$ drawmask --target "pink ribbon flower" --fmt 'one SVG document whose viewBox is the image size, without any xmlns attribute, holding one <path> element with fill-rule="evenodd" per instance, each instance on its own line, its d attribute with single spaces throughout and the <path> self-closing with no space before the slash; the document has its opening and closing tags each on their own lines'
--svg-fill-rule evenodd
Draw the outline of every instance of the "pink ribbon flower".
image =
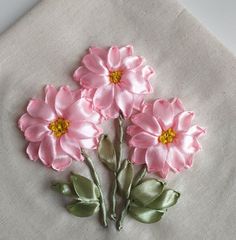
<svg viewBox="0 0 236 240">
<path fill-rule="evenodd" d="M 144 65 L 144 58 L 133 55 L 133 47 L 128 45 L 124 47 L 118 48 L 117 46 L 113 46 L 108 49 L 93 47 L 89 49 L 89 54 L 85 55 L 82 60 L 82 65 L 74 73 L 74 80 L 79 82 L 84 88 L 91 90 L 93 103 L 96 108 L 99 109 L 105 118 L 118 118 L 120 110 L 125 117 L 130 116 L 134 108 L 138 108 L 140 103 L 142 100 L 144 95 L 152 92 L 152 88 L 149 82 L 150 77 L 154 74 L 154 70 L 150 66 Z"/>
<path fill-rule="evenodd" d="M 144 104 L 141 112 L 135 115 L 131 119 L 133 124 L 128 127 L 127 132 L 131 137 L 129 142 L 130 146 L 135 147 L 131 158 L 133 163 L 138 164 L 146 164 L 149 172 L 155 172 L 164 179 L 170 170 L 174 172 L 179 172 L 186 168 L 192 167 L 193 156 L 201 147 L 197 139 L 206 132 L 206 131 L 197 125 L 190 126 L 195 113 L 189 111 L 185 111 L 181 102 L 178 98 L 176 98 L 169 101 L 161 99 L 158 99 L 150 103 Z"/>
<path fill-rule="evenodd" d="M 81 148 L 93 149 L 97 147 L 99 135 L 101 134 L 101 129 L 94 125 L 100 123 L 101 115 L 92 109 L 92 103 L 83 97 L 83 90 L 72 91 L 68 86 L 63 86 L 57 91 L 52 85 L 47 85 L 45 88 L 45 99 L 32 99 L 28 104 L 27 109 L 27 113 L 23 114 L 19 120 L 19 127 L 24 133 L 25 138 L 29 143 L 26 151 L 30 159 L 34 161 L 40 159 L 43 164 L 58 171 L 62 171 L 71 164 L 72 160 L 83 160 L 83 157 L 81 153 Z"/>
</svg>

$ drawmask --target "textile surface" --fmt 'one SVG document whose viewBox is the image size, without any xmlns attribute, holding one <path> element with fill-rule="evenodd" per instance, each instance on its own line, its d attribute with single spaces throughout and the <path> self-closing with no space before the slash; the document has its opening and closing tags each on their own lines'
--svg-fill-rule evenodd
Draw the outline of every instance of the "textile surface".
<svg viewBox="0 0 236 240">
<path fill-rule="evenodd" d="M 0 36 L 0 177 L 0 240 L 34 240 L 93 239 L 106 240 L 112 239 L 141 240 L 159 239 L 172 240 L 235 239 L 236 207 L 235 203 L 236 195 L 236 96 L 236 62 L 234 57 L 180 5 L 175 0 L 125 0 L 114 0 L 110 1 L 100 0 L 56 0 L 45 0 L 40 3 L 8 31 Z M 89 46 L 109 46 L 113 44 L 121 45 L 134 44 L 135 53 L 144 56 L 149 64 L 156 70 L 156 75 L 151 81 L 155 92 L 149 98 L 163 98 L 180 97 L 186 109 L 196 111 L 196 122 L 207 129 L 207 135 L 202 139 L 203 151 L 197 154 L 192 168 L 179 174 L 168 176 L 168 185 L 181 193 L 180 201 L 176 206 L 170 209 L 160 222 L 148 225 L 142 224 L 127 216 L 124 228 L 121 232 L 117 232 L 111 221 L 109 229 L 104 229 L 98 222 L 97 217 L 85 218 L 76 218 L 65 211 L 63 198 L 49 189 L 50 182 L 57 179 L 64 180 L 71 170 L 88 176 L 86 165 L 82 163 L 75 163 L 63 173 L 58 173 L 44 167 L 39 163 L 34 163 L 27 159 L 25 152 L 26 143 L 22 134 L 17 127 L 17 120 L 24 111 L 30 97 L 39 97 L 45 84 L 51 83 L 57 86 L 64 84 L 76 87 L 72 79 L 72 75 Z M 93 155 L 99 174 L 102 178 L 104 191 L 107 193 L 110 185 L 109 174 Z M 113 133 L 113 125 L 109 123 L 108 133 Z"/>
</svg>

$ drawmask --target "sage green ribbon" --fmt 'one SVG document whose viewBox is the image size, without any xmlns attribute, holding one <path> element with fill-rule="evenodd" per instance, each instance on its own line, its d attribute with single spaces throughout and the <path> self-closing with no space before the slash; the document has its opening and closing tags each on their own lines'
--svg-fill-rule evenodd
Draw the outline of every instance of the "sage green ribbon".
<svg viewBox="0 0 236 240">
<path fill-rule="evenodd" d="M 89 179 L 83 176 L 77 174 L 71 173 L 70 178 L 71 182 L 69 183 L 60 183 L 60 182 L 52 184 L 52 189 L 63 195 L 72 199 L 72 202 L 67 205 L 66 208 L 68 212 L 78 217 L 86 217 L 91 216 L 98 212 L 100 205 L 99 201 L 100 195 L 100 193 L 98 187 Z"/>
<path fill-rule="evenodd" d="M 119 190 L 123 197 L 127 198 L 125 204 L 117 223 L 117 229 L 121 230 L 123 226 L 123 222 L 125 217 L 127 213 L 135 219 L 143 223 L 153 223 L 159 221 L 168 208 L 176 204 L 180 194 L 172 189 L 165 189 L 166 184 L 154 178 L 147 179 L 143 180 L 146 173 L 146 167 L 141 168 L 134 178 L 133 164 L 126 160 L 125 160 L 122 165 L 118 175 L 118 182 Z"/>
<path fill-rule="evenodd" d="M 129 214 L 135 219 L 143 223 L 153 223 L 159 221 L 164 213 L 165 212 L 153 209 L 142 207 L 139 206 L 134 203 L 131 203 L 129 210 Z"/>
<path fill-rule="evenodd" d="M 131 190 L 130 198 L 131 202 L 130 206 L 128 210 L 129 214 L 134 218 L 139 221 L 143 223 L 153 223 L 159 221 L 163 215 L 167 210 L 169 208 L 176 204 L 180 196 L 179 193 L 171 189 L 164 189 L 165 184 L 161 182 L 156 179 L 149 179 L 143 181 Z"/>
</svg>

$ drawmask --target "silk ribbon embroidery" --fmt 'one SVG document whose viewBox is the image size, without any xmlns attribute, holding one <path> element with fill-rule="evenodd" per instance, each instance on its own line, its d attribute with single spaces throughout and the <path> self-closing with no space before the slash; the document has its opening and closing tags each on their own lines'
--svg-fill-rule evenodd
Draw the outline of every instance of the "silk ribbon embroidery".
<svg viewBox="0 0 236 240">
<path fill-rule="evenodd" d="M 154 223 L 159 221 L 171 206 L 175 206 L 181 194 L 167 187 L 165 182 L 152 177 L 146 177 L 147 172 L 156 173 L 159 178 L 167 178 L 169 171 L 177 173 L 192 166 L 194 154 L 200 150 L 199 137 L 205 134 L 205 130 L 197 125 L 191 125 L 195 113 L 185 110 L 181 101 L 177 97 L 170 100 L 160 99 L 146 102 L 144 97 L 152 93 L 151 79 L 155 73 L 152 67 L 146 65 L 143 57 L 134 55 L 133 46 L 129 45 L 123 47 L 113 46 L 108 48 L 90 47 L 88 53 L 82 59 L 82 64 L 74 71 L 73 78 L 80 85 L 79 89 L 72 90 L 69 86 L 62 86 L 58 89 L 51 85 L 47 85 L 44 90 L 44 99 L 31 99 L 27 106 L 27 110 L 18 121 L 18 125 L 28 143 L 26 152 L 30 160 L 35 161 L 39 160 L 42 164 L 57 171 L 63 171 L 70 166 L 73 160 L 79 162 L 83 161 L 88 167 L 91 175 L 91 179 L 74 172 L 70 173 L 69 181 L 53 182 L 52 189 L 71 200 L 66 207 L 67 211 L 76 217 L 88 217 L 100 212 L 102 226 L 107 227 L 109 222 L 108 217 L 115 222 L 117 230 L 121 230 L 125 223 L 126 214 L 142 223 Z M 109 212 L 107 209 L 99 177 L 92 160 L 86 150 L 97 151 L 98 158 L 107 169 L 112 172 Z M 117 123 L 115 143 L 107 135 L 103 135 L 102 122 L 111 120 Z M 123 154 L 123 145 L 124 141 L 128 146 L 131 152 L 131 159 Z M 123 207 L 117 207 L 117 194 L 122 197 Z"/>
<path fill-rule="evenodd" d="M 182 102 L 177 98 L 175 98 L 170 100 L 160 99 L 155 100 L 155 101 L 143 104 L 141 111 L 131 117 L 132 124 L 127 128 L 127 132 L 131 137 L 129 144 L 133 149 L 133 153 L 131 159 L 134 164 L 146 164 L 148 171 L 157 173 L 161 178 L 166 178 L 169 171 L 179 172 L 192 166 L 194 154 L 200 150 L 201 146 L 199 142 L 199 137 L 205 134 L 205 130 L 197 125 L 191 125 L 192 121 L 194 117 L 194 113 L 190 111 L 185 111 Z"/>
<path fill-rule="evenodd" d="M 102 115 L 107 119 L 119 117 L 120 111 L 124 117 L 130 117 L 134 109 L 139 109 L 140 104 L 143 100 L 145 95 L 152 93 L 152 88 L 150 83 L 150 79 L 154 74 L 154 70 L 148 65 L 143 64 L 145 61 L 143 57 L 134 55 L 134 51 L 132 45 L 128 45 L 124 47 L 111 46 L 109 49 L 104 48 L 92 47 L 89 49 L 89 53 L 82 58 L 82 65 L 75 71 L 73 76 L 75 81 L 79 83 L 84 88 L 89 90 L 89 95 L 93 102 L 95 108 L 100 110 Z"/>
</svg>

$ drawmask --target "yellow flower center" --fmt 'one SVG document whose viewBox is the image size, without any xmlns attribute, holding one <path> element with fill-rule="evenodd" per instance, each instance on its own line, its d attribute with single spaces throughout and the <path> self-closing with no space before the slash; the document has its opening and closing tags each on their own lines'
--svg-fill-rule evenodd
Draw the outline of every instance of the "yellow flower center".
<svg viewBox="0 0 236 240">
<path fill-rule="evenodd" d="M 158 139 L 162 144 L 165 144 L 172 143 L 176 135 L 175 131 L 171 128 L 170 128 L 166 131 L 162 131 L 161 137 L 160 135 Z"/>
<path fill-rule="evenodd" d="M 69 125 L 70 125 L 69 121 L 62 118 L 58 118 L 58 119 L 50 123 L 48 127 L 53 133 L 55 137 L 59 138 L 60 137 L 66 133 L 67 133 Z"/>
<path fill-rule="evenodd" d="M 109 76 L 110 82 L 116 84 L 120 82 L 122 75 L 122 71 L 117 70 L 117 71 L 110 72 Z"/>
</svg>

